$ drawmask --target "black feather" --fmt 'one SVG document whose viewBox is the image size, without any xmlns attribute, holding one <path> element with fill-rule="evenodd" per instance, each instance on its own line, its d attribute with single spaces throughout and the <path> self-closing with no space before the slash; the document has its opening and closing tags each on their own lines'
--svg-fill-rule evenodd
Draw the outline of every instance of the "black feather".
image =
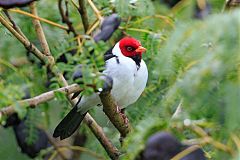
<svg viewBox="0 0 240 160">
<path fill-rule="evenodd" d="M 80 95 L 81 91 L 77 91 L 79 92 L 75 92 L 71 98 L 72 101 L 74 99 L 79 96 L 77 95 Z"/>
<path fill-rule="evenodd" d="M 86 114 L 87 113 L 84 113 L 78 112 L 78 109 L 77 104 L 64 118 L 58 125 L 55 129 L 54 132 L 53 137 L 57 138 L 58 136 L 62 140 L 69 137 L 70 136 L 76 131 L 84 118 Z"/>
</svg>

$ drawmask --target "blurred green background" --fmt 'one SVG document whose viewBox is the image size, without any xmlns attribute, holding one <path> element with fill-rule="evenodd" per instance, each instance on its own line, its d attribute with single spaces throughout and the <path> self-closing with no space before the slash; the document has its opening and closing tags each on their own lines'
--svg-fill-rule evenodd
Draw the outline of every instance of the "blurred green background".
<svg viewBox="0 0 240 160">
<path fill-rule="evenodd" d="M 127 137 L 121 150 L 124 154 L 119 159 L 133 160 L 144 147 L 145 142 L 149 136 L 158 131 L 168 131 L 174 134 L 182 141 L 192 139 L 202 138 L 189 127 L 185 125 L 186 119 L 190 120 L 191 124 L 199 126 L 215 140 L 226 145 L 234 154 L 222 150 L 210 143 L 203 146 L 203 150 L 209 159 L 238 159 L 239 143 L 235 138 L 239 139 L 240 107 L 240 11 L 236 9 L 224 10 L 225 0 L 204 1 L 182 0 L 172 8 L 162 1 L 154 0 L 137 0 L 133 1 L 121 0 L 108 1 L 103 0 L 99 1 L 93 1 L 104 17 L 116 11 L 122 18 L 121 28 L 115 32 L 113 36 L 108 42 L 95 45 L 90 41 L 83 46 L 85 50 L 73 56 L 67 55 L 68 63 L 56 63 L 62 72 L 67 72 L 66 76 L 72 84 L 71 76 L 75 66 L 75 62 L 87 65 L 90 71 L 93 71 L 92 61 L 98 65 L 102 65 L 102 59 L 89 60 L 84 51 L 94 48 L 98 56 L 102 56 L 106 50 L 114 44 L 123 31 L 140 40 L 143 46 L 149 50 L 143 56 L 149 71 L 149 78 L 147 87 L 139 100 L 134 104 L 126 109 L 126 113 L 133 128 L 133 132 Z M 24 96 L 24 89 L 29 88 L 31 96 L 35 96 L 52 89 L 59 88 L 56 79 L 52 78 L 50 88 L 46 88 L 45 84 L 47 80 L 46 67 L 39 67 L 39 62 L 35 57 L 31 57 L 35 64 L 26 62 L 26 49 L 0 24 L 0 108 L 15 103 L 19 116 L 23 118 L 26 114 L 26 109 L 19 108 L 16 102 Z M 33 127 L 39 125 L 51 134 L 60 120 L 69 109 L 70 105 L 64 97 L 59 95 L 52 101 L 42 104 L 36 109 L 29 111 L 28 116 L 28 125 Z M 56 27 L 42 23 L 52 54 L 56 58 L 72 49 L 77 47 L 72 35 Z M 20 152 L 11 127 L 7 129 L 0 127 L 0 159 L 7 160 L 25 160 L 30 159 Z M 37 5 L 39 16 L 48 19 L 57 23 L 62 24 L 56 1 L 38 0 Z M 98 107 L 90 112 L 116 146 L 120 149 L 119 134 Z M 32 23 L 31 18 L 9 11 L 10 14 L 26 36 L 38 47 L 40 47 Z M 79 132 L 87 134 L 87 141 L 85 147 L 108 159 L 106 152 L 88 128 L 83 124 Z M 79 14 L 69 0 L 69 7 L 70 17 L 79 34 L 84 34 L 83 28 Z M 196 7 L 200 2 L 207 2 L 210 7 L 209 12 L 203 19 L 194 18 Z M 91 24 L 96 18 L 91 7 L 87 5 L 88 16 Z M 183 111 L 173 120 L 172 116 L 180 104 Z M 95 159 L 84 152 L 80 158 L 84 159 Z M 34 131 L 29 131 L 30 141 L 34 141 Z M 29 12 L 29 8 L 25 6 L 22 10 Z M 16 65 L 23 61 L 24 65 Z"/>
</svg>

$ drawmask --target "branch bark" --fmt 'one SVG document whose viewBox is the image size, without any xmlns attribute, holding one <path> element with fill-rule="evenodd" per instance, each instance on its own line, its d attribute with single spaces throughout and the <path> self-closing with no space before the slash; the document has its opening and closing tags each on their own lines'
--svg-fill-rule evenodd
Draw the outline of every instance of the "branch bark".
<svg viewBox="0 0 240 160">
<path fill-rule="evenodd" d="M 4 19 L 0 13 L 0 20 L 1 24 L 7 28 L 23 45 L 32 53 L 41 61 L 44 63 L 49 63 L 47 62 L 48 58 L 39 51 L 28 39 L 26 39 L 19 33 Z"/>
<path fill-rule="evenodd" d="M 100 140 L 99 141 L 105 149 L 111 159 L 115 160 L 119 159 L 120 152 L 117 149 L 105 135 L 101 127 L 97 125 L 96 126 L 96 121 L 87 113 L 84 119 L 84 121 L 89 127 L 94 134 L 97 138 L 98 139 L 102 139 Z"/>
<path fill-rule="evenodd" d="M 35 107 L 42 103 L 46 102 L 53 99 L 55 95 L 54 94 L 54 93 L 59 92 L 63 93 L 67 95 L 80 91 L 82 91 L 78 84 L 73 84 L 71 85 L 57 89 L 52 91 L 46 92 L 35 97 L 19 101 L 16 103 L 19 104 L 21 106 L 30 107 L 34 108 Z M 3 107 L 0 111 L 0 114 L 8 116 L 14 113 L 15 113 L 14 105 L 10 105 L 10 106 Z"/>
<path fill-rule="evenodd" d="M 32 18 L 35 19 L 37 19 L 41 21 L 51 25 L 67 31 L 68 31 L 68 27 L 61 25 L 57 23 L 56 23 L 44 18 L 35 16 L 34 15 L 19 9 L 9 9 L 8 11 L 21 14 Z"/>
<path fill-rule="evenodd" d="M 9 13 L 8 14 L 8 10 L 3 10 L 8 19 L 11 23 L 13 28 L 21 35 L 26 39 L 27 39 L 20 29 L 13 20 Z"/>
<path fill-rule="evenodd" d="M 93 10 L 99 20 L 102 21 L 103 19 L 103 17 L 102 17 L 100 12 L 92 1 L 93 0 L 87 0 L 89 4 Z"/>
<path fill-rule="evenodd" d="M 78 10 L 81 16 L 82 21 L 85 32 L 87 32 L 87 31 L 89 27 L 89 23 L 88 19 L 87 12 L 85 4 L 85 1 L 83 0 L 79 0 L 79 5 Z"/>
<path fill-rule="evenodd" d="M 66 153 L 64 153 L 61 149 L 60 151 L 59 145 L 55 140 L 54 138 L 53 140 L 53 138 L 49 133 L 44 130 L 50 143 L 55 149 L 58 153 L 58 154 L 61 158 L 63 160 L 68 160 L 69 159 L 69 155 L 68 157 Z M 64 144 L 64 142 L 59 142 L 62 144 L 60 145 Z"/>
<path fill-rule="evenodd" d="M 46 38 L 41 25 L 39 20 L 35 19 L 32 19 L 33 24 L 38 37 L 39 37 L 40 44 L 43 50 L 43 52 L 46 56 L 50 56 L 51 54 L 50 55 L 50 50 L 48 44 L 46 40 Z M 35 4 L 34 2 L 30 4 L 30 9 L 31 13 L 37 17 L 38 17 L 38 15 Z"/>
<path fill-rule="evenodd" d="M 232 9 L 237 7 L 240 6 L 240 0 L 227 0 L 225 4 L 225 9 Z"/>
<path fill-rule="evenodd" d="M 66 8 L 66 13 L 64 13 L 64 10 L 62 6 L 62 0 L 58 0 L 58 6 L 60 14 L 62 18 L 62 22 L 67 24 L 68 28 L 68 32 L 72 32 L 74 35 L 74 37 L 78 36 L 78 35 L 75 29 L 72 24 L 72 23 L 69 18 L 68 11 L 68 5 L 67 1 L 65 4 Z"/>
</svg>

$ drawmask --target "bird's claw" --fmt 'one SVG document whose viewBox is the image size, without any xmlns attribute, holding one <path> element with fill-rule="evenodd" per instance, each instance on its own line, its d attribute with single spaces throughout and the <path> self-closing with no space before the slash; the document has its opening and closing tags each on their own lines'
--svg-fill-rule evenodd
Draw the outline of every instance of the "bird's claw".
<svg viewBox="0 0 240 160">
<path fill-rule="evenodd" d="M 125 114 L 120 112 L 120 114 L 123 119 L 125 124 L 127 125 L 129 122 L 129 121 L 126 115 Z"/>
<path fill-rule="evenodd" d="M 124 121 L 124 125 L 125 123 L 126 125 L 130 122 L 129 121 L 126 115 L 125 114 L 124 109 L 121 109 L 118 105 L 117 107 L 117 111 L 120 115 Z"/>
</svg>

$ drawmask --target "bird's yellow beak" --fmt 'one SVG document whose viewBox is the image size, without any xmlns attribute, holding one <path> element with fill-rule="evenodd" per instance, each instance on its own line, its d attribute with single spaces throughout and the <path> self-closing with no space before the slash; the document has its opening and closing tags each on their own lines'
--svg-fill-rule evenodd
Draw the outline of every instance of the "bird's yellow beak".
<svg viewBox="0 0 240 160">
<path fill-rule="evenodd" d="M 138 53 L 142 53 L 146 51 L 146 48 L 142 47 L 143 46 L 139 46 L 135 51 Z"/>
</svg>

